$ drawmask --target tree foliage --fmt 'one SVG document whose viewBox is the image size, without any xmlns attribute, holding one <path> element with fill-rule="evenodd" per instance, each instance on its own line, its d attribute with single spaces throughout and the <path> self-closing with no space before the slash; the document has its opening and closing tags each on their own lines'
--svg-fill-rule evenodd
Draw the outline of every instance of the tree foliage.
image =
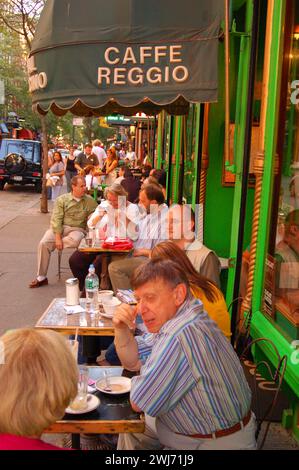
<svg viewBox="0 0 299 470">
<path fill-rule="evenodd" d="M 7 28 L 22 37 L 26 45 L 28 52 L 30 49 L 32 40 L 40 13 L 45 3 L 45 0 L 0 0 L 0 18 Z"/>
<path fill-rule="evenodd" d="M 6 115 L 9 111 L 13 111 L 17 113 L 19 117 L 25 119 L 24 126 L 39 132 L 40 126 L 40 121 L 39 116 L 32 111 L 31 97 L 28 90 L 28 82 L 26 61 L 30 49 L 31 43 L 40 14 L 45 3 L 45 0 L 0 0 L 0 79 L 4 80 L 6 103 L 2 111 L 2 115 Z M 114 130 L 100 127 L 99 122 L 97 118 L 89 119 L 84 119 L 84 127 L 80 127 L 73 129 L 72 122 L 73 116 L 69 113 L 63 117 L 58 118 L 49 112 L 46 118 L 48 134 L 51 140 L 60 137 L 66 141 L 85 142 L 95 138 L 100 138 L 102 141 L 114 134 Z"/>
</svg>

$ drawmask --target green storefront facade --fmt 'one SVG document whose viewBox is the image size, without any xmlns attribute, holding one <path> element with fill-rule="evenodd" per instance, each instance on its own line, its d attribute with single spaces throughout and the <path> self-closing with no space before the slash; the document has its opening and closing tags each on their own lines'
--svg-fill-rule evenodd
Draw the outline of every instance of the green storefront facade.
<svg viewBox="0 0 299 470">
<path fill-rule="evenodd" d="M 299 4 L 294 0 L 270 0 L 266 2 L 258 2 L 258 33 L 254 81 L 254 90 L 252 110 L 251 156 L 241 241 L 243 253 L 250 252 L 249 271 L 245 279 L 245 298 L 241 308 L 241 317 L 252 313 L 250 332 L 252 339 L 267 338 L 257 343 L 253 350 L 255 360 L 268 359 L 276 368 L 278 359 L 270 341 L 274 343 L 281 357 L 287 355 L 287 364 L 282 388 L 289 398 L 290 406 L 283 414 L 283 424 L 292 429 L 294 436 L 299 439 L 299 337 L 299 245 L 297 253 L 297 227 L 299 227 L 299 122 L 298 114 L 299 46 Z M 230 30 L 230 121 L 231 150 L 230 161 L 225 164 L 224 150 L 225 140 L 225 101 L 224 84 L 225 70 L 224 43 L 219 44 L 219 101 L 210 105 L 194 105 L 190 110 L 188 118 L 168 116 L 158 128 L 158 164 L 170 169 L 169 191 L 171 202 L 181 201 L 193 204 L 202 203 L 204 215 L 203 242 L 221 257 L 229 258 L 229 269 L 222 273 L 222 285 L 229 306 L 236 296 L 235 286 L 238 262 L 244 283 L 243 261 L 238 257 L 241 217 L 244 146 L 248 108 L 248 98 L 247 88 L 250 77 L 250 57 L 255 1 L 233 1 Z M 277 261 L 277 253 L 287 242 L 294 257 L 283 263 Z M 190 131 L 190 121 L 195 129 Z"/>
<path fill-rule="evenodd" d="M 208 247 L 214 249 L 219 256 L 230 260 L 228 267 L 222 273 L 222 285 L 228 305 L 239 295 L 239 276 L 244 289 L 240 315 L 245 317 L 252 312 L 250 333 L 253 339 L 267 338 L 274 343 L 281 356 L 286 355 L 288 360 L 283 386 L 290 399 L 290 408 L 284 415 L 285 426 L 292 427 L 295 436 L 299 439 L 299 352 L 297 357 L 296 348 L 299 335 L 299 259 L 294 244 L 287 263 L 277 259 L 277 248 L 286 250 L 286 240 L 297 237 L 297 191 L 299 199 L 299 105 L 299 96 L 296 72 L 299 80 L 299 7 L 297 0 L 235 0 L 230 2 L 229 35 L 230 56 L 229 67 L 229 116 L 225 121 L 225 79 L 226 73 L 225 36 L 218 39 L 218 100 L 210 99 L 210 104 L 190 104 L 188 116 L 180 112 L 181 100 L 177 101 L 176 115 L 167 114 L 166 100 L 158 117 L 156 166 L 166 168 L 168 175 L 167 185 L 169 202 L 185 202 L 197 207 L 200 213 L 200 236 Z M 62 81 L 64 76 L 63 68 L 64 62 L 69 69 L 74 62 L 62 60 L 59 74 L 54 75 L 49 63 L 54 62 L 55 51 L 64 53 L 65 44 L 61 35 L 61 44 L 52 44 L 57 35 L 53 34 L 49 44 L 37 43 L 33 53 L 32 76 L 45 70 L 48 82 L 42 80 L 33 91 L 33 101 L 37 110 L 45 114 L 49 109 L 63 115 L 68 109 L 77 114 L 100 116 L 115 111 L 125 114 L 123 107 L 136 105 L 131 114 L 141 110 L 150 114 L 158 110 L 146 101 L 142 110 L 141 96 L 136 95 L 137 87 L 122 97 L 111 101 L 97 90 L 96 95 L 89 94 L 87 85 L 97 77 L 93 49 L 81 41 L 80 45 L 87 65 L 89 54 L 91 59 L 85 97 L 77 94 L 70 86 L 76 84 L 70 71 L 67 94 Z M 260 341 L 252 351 L 256 360 L 264 356 L 275 365 L 276 357 L 269 343 Z M 194 75 L 201 77 L 204 64 L 194 61 L 192 68 Z M 116 46 L 109 44 L 109 62 L 118 60 Z M 248 172 L 245 163 L 247 153 L 251 154 Z M 209 75 L 210 97 L 215 85 Z M 65 3 L 52 0 L 48 3 L 61 7 Z M 248 143 L 248 126 L 251 131 L 251 152 Z M 225 134 L 230 136 L 230 148 L 226 144 Z M 77 8 L 82 8 L 80 1 L 73 1 Z M 134 57 L 127 52 L 126 59 Z M 123 105 L 114 108 L 115 102 Z M 243 256 L 246 252 L 251 254 L 247 258 Z M 92 39 L 97 44 L 98 36 Z M 184 100 L 182 108 L 186 109 Z"/>
</svg>

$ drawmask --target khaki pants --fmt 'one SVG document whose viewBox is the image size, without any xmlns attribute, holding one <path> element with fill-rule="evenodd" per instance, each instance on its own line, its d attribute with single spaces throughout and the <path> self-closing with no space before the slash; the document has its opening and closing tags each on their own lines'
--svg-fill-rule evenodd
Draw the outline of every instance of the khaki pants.
<svg viewBox="0 0 299 470">
<path fill-rule="evenodd" d="M 162 445 L 158 439 L 156 427 L 156 418 L 151 417 L 145 414 L 145 433 L 127 433 L 119 434 L 118 442 L 117 446 L 117 450 L 156 450 L 163 449 Z"/>
<path fill-rule="evenodd" d="M 131 284 L 130 280 L 131 276 L 136 268 L 147 261 L 149 258 L 141 256 L 139 257 L 131 257 L 121 258 L 111 262 L 108 267 L 109 275 L 112 286 L 115 293 L 116 293 L 117 289 L 131 289 Z"/>
<path fill-rule="evenodd" d="M 218 438 L 204 439 L 190 437 L 174 433 L 159 421 L 145 414 L 145 433 L 133 433 L 119 434 L 117 450 L 155 450 L 159 449 L 170 450 L 256 450 L 255 432 L 256 428 L 256 420 L 253 412 L 249 423 L 240 430 L 230 435 Z"/>
<path fill-rule="evenodd" d="M 46 232 L 40 242 L 38 248 L 38 267 L 37 276 L 47 276 L 47 273 L 51 255 L 51 252 L 55 250 L 56 247 L 55 242 L 55 235 L 51 228 Z M 75 227 L 63 226 L 62 239 L 64 249 L 65 248 L 77 248 L 85 235 L 84 229 L 79 228 Z"/>
</svg>

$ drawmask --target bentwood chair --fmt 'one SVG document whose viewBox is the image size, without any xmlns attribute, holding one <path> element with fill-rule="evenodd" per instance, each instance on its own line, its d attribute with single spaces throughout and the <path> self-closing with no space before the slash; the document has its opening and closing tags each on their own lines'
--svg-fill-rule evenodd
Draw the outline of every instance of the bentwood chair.
<svg viewBox="0 0 299 470">
<path fill-rule="evenodd" d="M 70 270 L 69 266 L 63 266 L 61 265 L 63 252 L 67 252 L 70 256 L 73 253 L 74 249 L 75 248 L 66 248 L 63 250 L 57 250 L 57 268 L 58 266 L 57 275 L 59 280 L 61 280 L 61 276 L 62 272 L 70 272 Z"/>
<path fill-rule="evenodd" d="M 240 357 L 246 377 L 252 392 L 252 408 L 256 416 L 257 422 L 256 438 L 258 442 L 258 448 L 261 449 L 264 445 L 272 422 L 281 421 L 282 406 L 288 406 L 286 397 L 282 394 L 281 390 L 287 364 L 287 355 L 280 356 L 277 348 L 273 342 L 267 338 L 257 338 L 246 345 Z M 261 350 L 257 351 L 257 346 L 262 342 L 265 348 L 271 349 L 275 357 L 275 364 L 266 359 Z M 247 353 L 252 350 L 253 357 L 257 357 L 257 362 L 252 362 L 247 359 Z M 262 437 L 258 440 L 264 421 L 266 424 Z M 275 412 L 278 417 L 274 417 Z M 258 359 L 259 355 L 262 359 Z"/>
</svg>

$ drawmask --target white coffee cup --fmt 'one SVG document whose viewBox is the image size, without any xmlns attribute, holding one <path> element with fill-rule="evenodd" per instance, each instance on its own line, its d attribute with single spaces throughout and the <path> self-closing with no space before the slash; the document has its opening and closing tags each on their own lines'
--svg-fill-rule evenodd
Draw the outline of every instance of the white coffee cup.
<svg viewBox="0 0 299 470">
<path fill-rule="evenodd" d="M 115 293 L 111 290 L 99 290 L 98 294 L 98 298 L 99 302 L 103 303 L 109 301 L 111 301 L 113 297 L 113 293 Z"/>
</svg>

